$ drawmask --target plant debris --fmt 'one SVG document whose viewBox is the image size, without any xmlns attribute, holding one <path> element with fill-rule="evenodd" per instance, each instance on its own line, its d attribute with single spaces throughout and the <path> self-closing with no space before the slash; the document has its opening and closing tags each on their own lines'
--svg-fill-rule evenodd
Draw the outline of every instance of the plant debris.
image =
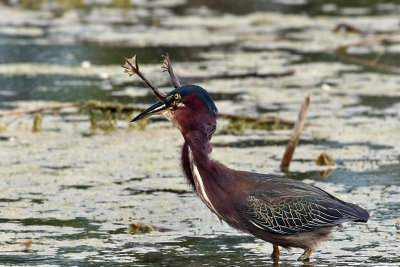
<svg viewBox="0 0 400 267">
<path fill-rule="evenodd" d="M 33 116 L 34 119 L 33 124 L 32 131 L 35 132 L 41 132 L 42 128 L 42 114 L 40 113 L 35 113 Z"/>
<path fill-rule="evenodd" d="M 132 113 L 138 111 L 144 110 L 145 109 L 133 106 L 124 105 L 120 103 L 116 102 L 103 102 L 91 100 L 86 103 L 80 107 L 80 111 L 85 111 L 89 114 L 90 126 L 90 130 L 94 131 L 98 129 L 105 131 L 111 131 L 116 129 L 118 119 L 124 119 L 130 121 L 132 117 Z M 137 129 L 144 130 L 147 124 L 147 120 L 146 120 L 137 127 L 132 127 Z"/>
<path fill-rule="evenodd" d="M 31 238 L 30 240 L 23 242 L 20 243 L 21 246 L 23 246 L 27 248 L 31 247 L 32 243 L 33 245 L 33 241 Z"/>
<path fill-rule="evenodd" d="M 359 28 L 351 24 L 347 23 L 338 23 L 333 30 L 333 32 L 340 32 L 338 31 L 344 30 L 348 32 L 352 32 L 364 35 L 368 33 L 366 31 Z"/>
<path fill-rule="evenodd" d="M 336 163 L 333 157 L 325 152 L 321 153 L 316 162 L 317 165 L 322 166 L 332 166 L 336 164 Z"/>
<path fill-rule="evenodd" d="M 153 228 L 151 225 L 141 222 L 137 222 L 139 223 L 133 223 L 129 224 L 128 232 L 131 234 L 136 234 L 149 233 L 155 230 Z"/>
<path fill-rule="evenodd" d="M 219 134 L 242 135 L 246 129 L 265 130 L 270 130 L 289 129 L 294 125 L 282 120 L 278 117 L 273 116 L 273 117 L 258 118 L 254 118 L 246 116 L 237 116 L 235 117 L 228 117 L 228 124 L 224 126 L 221 130 L 218 131 Z"/>
<path fill-rule="evenodd" d="M 380 63 L 380 59 L 381 55 L 379 55 L 375 58 L 371 59 L 365 58 L 358 55 L 353 55 L 348 52 L 349 48 L 353 47 L 357 47 L 370 45 L 380 43 L 396 42 L 400 35 L 398 32 L 392 34 L 375 36 L 370 38 L 364 39 L 360 41 L 352 43 L 346 45 L 342 45 L 335 49 L 336 55 L 357 64 L 378 69 L 378 70 L 387 71 L 394 73 L 400 73 L 400 68 L 396 65 L 391 65 L 381 62 Z"/>
</svg>

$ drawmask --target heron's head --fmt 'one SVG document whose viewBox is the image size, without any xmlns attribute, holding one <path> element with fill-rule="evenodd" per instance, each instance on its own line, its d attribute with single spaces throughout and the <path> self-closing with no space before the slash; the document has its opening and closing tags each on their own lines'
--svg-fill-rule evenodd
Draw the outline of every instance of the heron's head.
<svg viewBox="0 0 400 267">
<path fill-rule="evenodd" d="M 172 91 L 164 96 L 164 98 L 157 102 L 135 117 L 132 121 L 133 122 L 137 121 L 145 117 L 162 113 L 179 128 L 185 137 L 185 134 L 195 130 L 201 131 L 210 137 L 215 130 L 216 126 L 216 116 L 218 111 L 212 99 L 206 90 L 199 86 L 195 85 L 184 85 Z"/>
</svg>

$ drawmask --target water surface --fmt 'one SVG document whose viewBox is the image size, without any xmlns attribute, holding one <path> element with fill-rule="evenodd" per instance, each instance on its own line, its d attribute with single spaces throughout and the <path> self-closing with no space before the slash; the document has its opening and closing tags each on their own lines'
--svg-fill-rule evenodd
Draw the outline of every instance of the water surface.
<svg viewBox="0 0 400 267">
<path fill-rule="evenodd" d="M 254 116 L 273 115 L 294 120 L 305 96 L 311 93 L 311 104 L 307 118 L 311 124 L 304 131 L 291 166 L 289 176 L 320 187 L 340 198 L 367 208 L 372 216 L 368 224 L 347 224 L 335 231 L 329 240 L 321 244 L 308 264 L 295 261 L 303 251 L 298 249 L 282 250 L 280 261 L 274 264 L 269 257 L 273 246 L 220 223 L 188 186 L 180 170 L 180 147 L 183 141 L 178 130 L 159 118 L 152 119 L 145 131 L 128 127 L 128 119 L 120 118 L 114 131 L 91 130 L 88 114 L 73 109 L 43 113 L 42 132 L 32 133 L 33 116 L 0 117 L 0 265 L 39 266 L 374 266 L 398 266 L 400 261 L 400 200 L 399 158 L 400 78 L 394 73 L 346 60 L 333 52 L 339 46 L 382 34 L 390 34 L 398 30 L 399 5 L 392 1 L 296 1 L 247 1 L 245 5 L 234 1 L 130 1 L 68 1 L 0 1 L 0 111 L 18 108 L 30 108 L 62 102 L 110 101 L 145 106 L 156 101 L 149 89 L 136 77 L 128 77 L 122 70 L 123 58 L 138 54 L 141 70 L 164 91 L 172 90 L 167 75 L 161 72 L 161 55 L 169 52 L 176 74 L 186 83 L 194 82 L 206 88 L 214 98 L 220 111 Z M 264 131 L 247 129 L 236 135 L 223 134 L 228 122 L 221 119 L 212 141 L 214 145 L 213 157 L 232 168 L 256 172 L 280 174 L 279 164 L 291 130 Z M 367 45 L 353 51 L 357 56 L 398 67 L 399 44 L 396 38 L 389 42 Z M 255 73 L 274 73 L 294 71 L 295 75 L 278 78 L 213 79 L 213 75 Z M 127 230 L 132 222 L 142 222 L 171 230 L 132 235 Z M 366 31 L 367 35 L 331 30 L 340 22 L 351 23 Z M 320 167 L 314 162 L 323 151 L 330 154 L 336 159 L 336 166 Z"/>
</svg>

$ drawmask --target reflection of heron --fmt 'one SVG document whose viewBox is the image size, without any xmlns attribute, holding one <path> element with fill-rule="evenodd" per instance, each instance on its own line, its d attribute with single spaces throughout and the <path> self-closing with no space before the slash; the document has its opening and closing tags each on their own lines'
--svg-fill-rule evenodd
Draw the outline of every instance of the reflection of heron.
<svg viewBox="0 0 400 267">
<path fill-rule="evenodd" d="M 367 211 L 353 204 L 342 201 L 317 187 L 294 180 L 277 176 L 233 170 L 216 161 L 209 158 L 212 148 L 210 140 L 216 128 L 217 108 L 207 91 L 197 85 L 189 85 L 181 86 L 173 74 L 172 69 L 168 69 L 173 79 L 173 83 L 177 88 L 166 95 L 160 92 L 139 72 L 135 57 L 136 68 L 129 59 L 125 67 L 131 73 L 136 73 L 141 77 L 152 87 L 160 101 L 156 103 L 135 117 L 132 122 L 153 114 L 163 113 L 181 132 L 184 138 L 181 157 L 183 171 L 187 179 L 207 207 L 221 219 L 234 228 L 244 231 L 273 244 L 272 258 L 278 258 L 280 252 L 278 246 L 287 247 L 297 247 L 305 250 L 299 260 L 308 260 L 314 249 L 316 244 L 327 236 L 331 231 L 333 227 L 345 222 L 367 222 L 369 215 Z"/>
</svg>

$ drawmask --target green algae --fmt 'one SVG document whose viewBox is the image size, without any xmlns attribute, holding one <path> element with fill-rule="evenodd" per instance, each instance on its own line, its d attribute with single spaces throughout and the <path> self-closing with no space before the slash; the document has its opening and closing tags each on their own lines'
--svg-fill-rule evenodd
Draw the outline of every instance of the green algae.
<svg viewBox="0 0 400 267">
<path fill-rule="evenodd" d="M 149 233 L 153 231 L 154 230 L 152 226 L 148 224 L 141 222 L 137 222 L 139 223 L 133 223 L 129 224 L 128 232 L 131 234 L 138 234 Z"/>
<path fill-rule="evenodd" d="M 336 23 L 345 20 L 368 31 L 370 35 L 398 30 L 398 5 L 389 1 L 368 0 L 372 11 L 386 16 L 345 16 L 355 1 L 311 5 L 305 1 L 246 2 L 245 6 L 228 1 L 154 1 L 130 0 L 133 9 L 117 9 L 129 1 L 103 1 L 83 1 L 84 8 L 61 9 L 59 3 L 68 1 L 45 1 L 42 12 L 21 11 L 0 1 L 4 20 L 0 24 L 2 57 L 0 67 L 0 97 L 2 109 L 32 107 L 35 100 L 84 102 L 90 99 L 147 105 L 156 100 L 138 80 L 128 79 L 119 66 L 123 57 L 136 53 L 140 56 L 144 73 L 164 91 L 172 90 L 165 74 L 160 73 L 160 55 L 169 52 L 178 76 L 186 83 L 197 83 L 218 96 L 215 101 L 220 111 L 235 114 L 273 113 L 282 118 L 295 118 L 300 101 L 311 91 L 313 99 L 308 118 L 312 124 L 304 130 L 292 164 L 292 177 L 313 184 L 343 199 L 367 208 L 372 216 L 368 224 L 346 224 L 334 232 L 331 238 L 322 244 L 312 257 L 310 264 L 335 266 L 398 265 L 399 217 L 399 77 L 340 60 L 331 52 L 339 45 L 360 41 L 363 36 L 345 32 L 331 33 Z M 124 110 L 119 103 L 91 105 L 92 121 L 88 120 L 88 113 L 63 112 L 59 115 L 43 113 L 42 131 L 32 134 L 32 116 L 1 118 L 1 124 L 6 126 L 6 137 L 0 138 L 1 214 L 0 265 L 123 266 L 127 265 L 164 266 L 212 265 L 263 266 L 274 263 L 270 262 L 271 245 L 236 231 L 218 221 L 186 184 L 180 169 L 180 147 L 183 142 L 178 130 L 155 118 L 150 125 L 128 124 L 138 110 Z M 212 157 L 234 169 L 276 174 L 289 132 L 278 126 L 274 129 L 275 120 L 259 127 L 250 121 L 230 121 L 221 119 L 217 131 L 230 122 L 228 135 L 215 135 L 212 140 L 226 145 L 215 145 Z M 244 73 L 255 70 L 264 73 L 293 70 L 296 75 L 277 79 L 263 79 L 252 77 L 241 79 L 206 79 L 211 74 L 226 74 Z M 173 232 L 157 232 L 133 236 L 126 230 L 131 222 L 142 220 L 180 230 Z M 323 151 L 336 156 L 336 166 L 325 179 L 325 167 L 316 166 L 315 160 Z M 298 266 L 295 260 L 302 251 L 294 249 L 289 252 L 282 250 L 281 266 Z M 382 59 L 396 64 L 398 43 L 387 43 Z M 91 126 L 98 132 L 87 138 L 81 134 Z M 27 240 L 35 240 L 29 252 L 20 243 Z M 257 110 L 257 106 L 267 106 L 272 103 L 273 109 Z M 370 47 L 376 56 L 382 45 Z M 367 48 L 360 52 L 369 58 Z M 259 128 L 267 131 L 253 131 Z"/>
<path fill-rule="evenodd" d="M 22 8 L 32 10 L 40 10 L 44 1 L 45 0 L 18 0 L 18 3 Z"/>
<path fill-rule="evenodd" d="M 251 119 L 244 117 L 239 117 L 239 116 L 235 118 L 229 118 L 227 124 L 223 126 L 222 130 L 218 130 L 219 134 L 242 135 L 244 134 L 245 130 L 249 129 L 260 130 L 265 130 L 269 131 L 274 130 L 291 129 L 294 125 L 286 122 L 282 122 L 278 116 L 273 120 L 269 120 L 263 121 L 262 117 L 258 120 Z"/>
<path fill-rule="evenodd" d="M 42 129 L 42 114 L 40 113 L 36 113 L 34 114 L 33 115 L 33 122 L 32 131 L 35 132 L 40 132 Z"/>
<path fill-rule="evenodd" d="M 104 102 L 91 100 L 81 106 L 80 110 L 84 111 L 88 114 L 90 123 L 90 130 L 94 132 L 97 130 L 101 130 L 107 132 L 116 130 L 117 126 L 118 120 L 130 121 L 133 117 L 133 112 L 138 109 L 135 107 L 130 107 L 117 102 Z M 142 131 L 146 130 L 147 122 L 147 118 L 142 121 L 134 125 L 130 125 L 130 128 Z"/>
</svg>

